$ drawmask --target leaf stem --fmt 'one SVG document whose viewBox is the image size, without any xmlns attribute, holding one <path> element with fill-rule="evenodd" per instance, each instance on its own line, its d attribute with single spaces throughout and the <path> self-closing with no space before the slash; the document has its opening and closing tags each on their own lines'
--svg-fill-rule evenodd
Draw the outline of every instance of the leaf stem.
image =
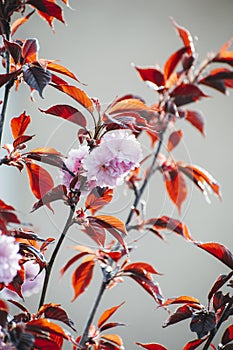
<svg viewBox="0 0 233 350">
<path fill-rule="evenodd" d="M 221 316 L 215 328 L 211 331 L 208 339 L 203 348 L 203 350 L 207 350 L 211 344 L 212 341 L 217 333 L 218 330 L 222 324 L 227 318 L 233 303 L 233 301 L 232 301 L 230 302 L 229 302 Z"/>
<path fill-rule="evenodd" d="M 84 346 L 88 338 L 89 329 L 91 325 L 96 312 L 102 298 L 105 290 L 106 288 L 106 283 L 103 281 L 100 288 L 99 292 L 94 303 L 85 327 L 80 343 L 81 346 Z"/>
<path fill-rule="evenodd" d="M 132 218 L 134 211 L 135 207 L 136 209 L 138 205 L 141 198 L 148 183 L 150 179 L 150 178 L 154 172 L 154 167 L 158 157 L 163 141 L 163 136 L 165 131 L 162 133 L 161 133 L 159 142 L 150 167 L 149 171 L 146 177 L 145 178 L 143 183 L 140 189 L 136 192 L 134 190 L 135 194 L 135 198 L 132 209 L 130 211 L 127 219 L 125 224 L 127 228 Z"/>
<path fill-rule="evenodd" d="M 44 303 L 46 294 L 48 287 L 51 271 L 57 255 L 65 237 L 68 230 L 72 223 L 73 216 L 75 208 L 74 206 L 71 206 L 69 215 L 63 230 L 55 248 L 49 262 L 48 263 L 46 267 L 46 271 L 44 283 L 43 287 L 40 301 L 39 306 L 39 310 Z"/>
</svg>

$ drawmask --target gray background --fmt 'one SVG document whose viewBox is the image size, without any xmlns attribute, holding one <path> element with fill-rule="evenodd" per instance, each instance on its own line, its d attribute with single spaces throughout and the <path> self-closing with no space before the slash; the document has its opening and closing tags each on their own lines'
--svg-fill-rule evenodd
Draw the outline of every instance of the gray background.
<svg viewBox="0 0 233 350">
<path fill-rule="evenodd" d="M 55 22 L 55 36 L 45 23 L 38 17 L 34 18 L 18 31 L 17 36 L 22 38 L 39 37 L 41 50 L 39 54 L 41 58 L 58 59 L 84 82 L 88 84 L 84 89 L 90 96 L 98 97 L 104 106 L 114 98 L 131 92 L 143 96 L 149 104 L 155 102 L 157 96 L 143 84 L 130 64 L 144 65 L 163 64 L 169 55 L 182 45 L 169 19 L 170 15 L 181 25 L 185 26 L 195 38 L 195 45 L 201 62 L 207 52 L 217 51 L 233 35 L 233 0 L 218 1 L 214 0 L 197 1 L 183 0 L 172 1 L 132 0 L 97 0 L 73 1 L 69 3 L 74 10 L 65 9 L 66 26 Z M 186 123 L 176 125 L 184 129 L 184 137 L 182 143 L 174 153 L 174 158 L 197 164 L 208 170 L 221 184 L 223 201 L 220 202 L 212 195 L 212 205 L 207 204 L 199 190 L 190 186 L 189 197 L 183 207 L 181 218 L 188 226 L 193 237 L 198 240 L 221 242 L 233 250 L 232 237 L 232 126 L 232 92 L 229 97 L 205 89 L 212 97 L 193 106 L 203 112 L 206 117 L 206 138 L 202 137 L 196 130 Z M 166 297 L 189 295 L 197 297 L 206 306 L 207 294 L 217 276 L 228 271 L 226 267 L 206 253 L 197 249 L 172 233 L 168 233 L 166 244 L 150 234 L 137 241 L 137 248 L 132 255 L 132 261 L 147 261 L 165 275 L 157 279 Z M 153 299 L 131 280 L 126 279 L 124 283 L 107 292 L 100 307 L 99 314 L 105 309 L 125 301 L 127 302 L 112 319 L 126 323 L 128 327 L 115 330 L 122 335 L 126 349 L 137 348 L 134 342 L 158 342 L 171 349 L 181 349 L 187 341 L 195 338 L 195 334 L 189 331 L 188 321 L 162 330 L 160 325 L 167 317 L 165 310 L 157 310 Z M 48 87 L 42 100 L 34 93 L 35 102 L 31 103 L 27 87 L 21 86 L 18 93 L 12 93 L 8 113 L 8 118 L 18 115 L 24 110 L 34 118 L 29 131 L 38 135 L 29 147 L 52 146 L 65 153 L 72 147 L 76 147 L 76 129 L 72 124 L 61 122 L 55 118 L 43 115 L 38 112 L 38 107 L 45 109 L 56 103 L 69 103 L 76 106 L 70 99 Z M 2 168 L 0 194 L 3 200 L 20 208 L 19 215 L 27 222 L 33 222 L 40 234 L 46 237 L 58 237 L 67 216 L 67 208 L 63 208 L 61 203 L 54 205 L 55 216 L 43 208 L 32 215 L 28 214 L 35 200 L 29 191 L 25 180 L 26 174 L 20 174 L 14 169 Z M 98 270 L 88 292 L 73 303 L 69 302 L 73 296 L 70 284 L 70 273 L 58 282 L 59 270 L 73 253 L 68 247 L 74 244 L 84 244 L 93 245 L 78 229 L 74 229 L 64 244 L 54 271 L 52 283 L 46 300 L 62 304 L 74 321 L 80 334 L 100 284 Z M 157 173 L 149 185 L 144 198 L 147 202 L 147 217 L 169 215 L 178 218 L 178 214 L 165 194 L 161 177 Z M 132 197 L 120 188 L 112 205 L 105 211 L 124 219 L 127 215 L 127 206 L 131 205 Z M 33 297 L 30 304 L 31 312 L 36 311 L 37 299 Z M 3 140 L 10 143 L 10 134 L 7 126 Z M 149 142 L 144 137 L 143 142 L 144 152 L 149 151 Z M 133 232 L 128 239 L 129 243 L 140 236 Z"/>
</svg>

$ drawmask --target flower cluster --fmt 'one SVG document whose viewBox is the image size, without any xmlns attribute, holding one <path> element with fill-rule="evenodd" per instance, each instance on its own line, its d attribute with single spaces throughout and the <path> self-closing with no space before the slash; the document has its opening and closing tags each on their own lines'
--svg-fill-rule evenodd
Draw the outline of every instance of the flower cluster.
<svg viewBox="0 0 233 350">
<path fill-rule="evenodd" d="M 3 283 L 7 284 L 11 282 L 16 275 L 18 270 L 20 269 L 19 260 L 21 256 L 22 255 L 18 254 L 19 249 L 19 245 L 15 240 L 13 237 L 5 236 L 7 235 L 0 234 L 0 282 Z"/>
<path fill-rule="evenodd" d="M 86 177 L 89 189 L 95 186 L 106 187 L 114 187 L 123 183 L 124 178 L 128 175 L 129 172 L 139 166 L 139 164 L 142 159 L 142 152 L 140 144 L 132 134 L 125 130 L 115 130 L 107 133 L 103 136 L 99 145 L 90 152 L 89 151 L 87 146 L 80 146 L 78 150 L 70 150 L 68 158 L 65 163 L 68 169 L 76 175 L 81 174 Z M 63 170 L 63 184 L 68 187 L 73 177 L 67 172 Z"/>
</svg>

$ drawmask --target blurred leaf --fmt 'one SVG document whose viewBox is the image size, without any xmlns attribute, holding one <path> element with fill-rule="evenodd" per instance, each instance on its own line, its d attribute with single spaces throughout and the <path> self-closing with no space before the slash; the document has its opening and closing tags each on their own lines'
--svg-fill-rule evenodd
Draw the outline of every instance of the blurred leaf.
<svg viewBox="0 0 233 350">
<path fill-rule="evenodd" d="M 207 339 L 205 338 L 201 339 L 196 339 L 187 343 L 184 347 L 183 350 L 192 350 L 196 349 L 200 345 Z"/>
<path fill-rule="evenodd" d="M 63 308 L 61 308 L 59 304 L 49 303 L 51 304 L 44 304 L 39 310 L 37 314 L 39 317 L 43 314 L 45 318 L 47 318 L 57 320 L 64 323 L 70 327 L 75 331 L 74 325 L 72 321 L 69 318 L 66 312 Z"/>
<path fill-rule="evenodd" d="M 167 306 L 173 304 L 185 304 L 189 305 L 196 304 L 200 304 L 199 300 L 191 296 L 182 296 L 174 298 L 169 298 L 165 300 L 165 302 L 160 306 Z"/>
<path fill-rule="evenodd" d="M 233 325 L 229 325 L 231 326 L 228 326 L 224 332 L 224 334 L 222 336 L 221 343 L 224 345 L 228 343 L 233 340 Z"/>
<path fill-rule="evenodd" d="M 198 100 L 204 97 L 208 97 L 208 95 L 204 94 L 196 85 L 192 84 L 187 84 L 183 83 L 179 85 L 171 92 L 170 96 L 173 98 L 176 105 L 179 106 L 185 105 Z"/>
<path fill-rule="evenodd" d="M 178 145 L 183 135 L 183 134 L 182 130 L 179 130 L 172 132 L 169 136 L 167 147 L 167 151 L 170 152 Z"/>
<path fill-rule="evenodd" d="M 195 49 L 194 50 L 193 40 L 191 35 L 187 29 L 183 27 L 178 25 L 172 17 L 171 19 L 172 23 L 176 29 L 185 46 L 185 47 L 189 49 L 189 53 L 194 53 Z"/>
<path fill-rule="evenodd" d="M 203 136 L 205 136 L 204 127 L 204 122 L 205 124 L 204 117 L 200 112 L 190 110 L 186 110 L 185 115 L 185 120 L 186 120 L 193 125 L 196 129 L 200 131 Z"/>
<path fill-rule="evenodd" d="M 11 24 L 11 36 L 13 36 L 20 26 L 27 22 L 31 16 L 35 13 L 35 10 L 34 10 L 30 12 L 29 12 L 26 16 L 18 18 Z"/>
<path fill-rule="evenodd" d="M 182 48 L 172 54 L 165 63 L 164 68 L 164 78 L 166 82 L 174 71 L 176 67 L 181 60 L 184 54 L 188 51 L 187 48 L 188 47 L 182 47 Z"/>
<path fill-rule="evenodd" d="M 28 115 L 26 115 L 26 112 L 24 112 L 18 117 L 16 117 L 12 118 L 10 122 L 12 134 L 15 140 L 18 136 L 23 135 L 31 121 L 31 117 Z"/>
<path fill-rule="evenodd" d="M 215 89 L 223 93 L 226 93 L 227 89 L 227 81 L 233 81 L 233 71 L 223 68 L 219 68 L 211 71 L 210 71 L 208 75 L 198 81 L 199 84 L 203 84 L 210 87 Z M 231 87 L 229 84 L 228 87 Z"/>
</svg>

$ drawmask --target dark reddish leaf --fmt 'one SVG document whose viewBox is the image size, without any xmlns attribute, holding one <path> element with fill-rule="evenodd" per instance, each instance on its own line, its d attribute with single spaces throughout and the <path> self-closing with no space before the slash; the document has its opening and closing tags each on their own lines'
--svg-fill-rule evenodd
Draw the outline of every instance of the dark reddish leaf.
<svg viewBox="0 0 233 350">
<path fill-rule="evenodd" d="M 97 222 L 96 222 L 95 218 L 89 217 L 88 221 L 88 225 L 85 225 L 83 230 L 89 237 L 95 241 L 98 245 L 103 246 L 105 245 L 105 241 L 106 237 L 105 230 L 103 226 Z"/>
<path fill-rule="evenodd" d="M 89 254 L 90 253 L 83 251 L 85 252 L 82 252 L 76 255 L 67 262 L 66 264 L 60 271 L 61 276 L 63 276 L 63 275 L 67 270 L 70 266 L 83 257 Z"/>
<path fill-rule="evenodd" d="M 51 334 L 56 335 L 63 338 L 68 340 L 70 338 L 69 337 L 63 329 L 63 328 L 58 325 L 53 323 L 49 320 L 44 318 L 42 319 L 38 319 L 27 322 L 25 329 L 27 331 L 35 333 L 39 335 L 44 332 L 48 332 Z"/>
<path fill-rule="evenodd" d="M 66 312 L 63 308 L 61 308 L 59 304 L 49 303 L 51 304 L 46 304 L 41 307 L 38 312 L 37 316 L 39 316 L 39 317 L 43 314 L 45 318 L 57 320 L 64 323 L 70 327 L 75 331 L 76 331 L 74 327 L 73 323 L 69 318 Z"/>
<path fill-rule="evenodd" d="M 177 106 L 179 106 L 191 103 L 192 102 L 194 102 L 204 97 L 209 97 L 203 93 L 196 85 L 192 84 L 187 84 L 183 83 L 179 85 L 171 92 L 170 96 L 173 97 L 174 101 Z"/>
<path fill-rule="evenodd" d="M 100 188 L 102 187 L 95 187 L 89 194 L 86 199 L 85 206 L 87 210 L 88 208 L 91 212 L 93 216 L 94 214 L 94 213 L 102 208 L 112 200 L 113 192 L 113 190 L 106 187 Z"/>
<path fill-rule="evenodd" d="M 169 57 L 164 66 L 164 78 L 166 82 L 174 71 L 176 67 L 182 58 L 184 54 L 188 51 L 187 47 L 184 47 L 175 52 Z"/>
<path fill-rule="evenodd" d="M 224 350 L 233 350 L 233 344 L 231 343 L 229 344 L 227 344 L 220 349 Z"/>
<path fill-rule="evenodd" d="M 119 350 L 123 348 L 123 344 L 122 340 L 120 336 L 116 334 L 105 334 L 107 335 L 102 335 L 101 338 L 100 345 L 99 349 L 102 350 Z"/>
<path fill-rule="evenodd" d="M 10 122 L 12 134 L 15 140 L 18 136 L 25 134 L 24 133 L 31 121 L 31 119 L 29 115 L 26 115 L 26 112 L 24 112 L 18 117 L 12 118 Z"/>
<path fill-rule="evenodd" d="M 195 185 L 202 191 L 205 196 L 206 200 L 209 201 L 208 195 L 206 189 L 211 188 L 214 193 L 221 199 L 220 187 L 216 180 L 205 170 L 199 167 L 191 165 L 184 164 L 180 162 L 175 163 L 177 164 L 179 171 L 181 171 L 194 182 Z"/>
<path fill-rule="evenodd" d="M 130 277 L 134 280 L 150 295 L 151 295 L 156 302 L 161 305 L 164 301 L 164 298 L 161 292 L 160 285 L 159 287 L 158 283 L 154 283 L 151 279 L 149 279 L 141 274 L 132 273 L 132 274 L 127 275 Z"/>
<path fill-rule="evenodd" d="M 11 25 L 11 36 L 13 36 L 20 26 L 27 22 L 31 16 L 35 13 L 35 10 L 34 10 L 30 12 L 26 15 L 27 16 L 21 17 L 19 18 L 14 21 Z"/>
<path fill-rule="evenodd" d="M 51 84 L 51 86 L 52 86 L 64 93 L 68 95 L 75 100 L 84 107 L 91 112 L 93 112 L 93 104 L 91 100 L 84 91 L 74 86 L 68 85 L 69 84 L 63 85 L 59 85 Z"/>
<path fill-rule="evenodd" d="M 182 130 L 178 130 L 173 132 L 169 135 L 169 137 L 167 147 L 167 151 L 170 152 L 178 145 L 183 135 Z"/>
<path fill-rule="evenodd" d="M 223 93 L 226 93 L 226 82 L 227 80 L 232 81 L 233 79 L 233 71 L 223 68 L 219 68 L 211 71 L 210 71 L 208 75 L 198 81 L 199 84 L 203 84 L 213 88 Z"/>
<path fill-rule="evenodd" d="M 21 57 L 21 46 L 15 42 L 11 42 L 3 38 L 4 44 L 7 51 L 9 52 L 13 59 L 15 64 L 17 64 L 19 61 Z"/>
<path fill-rule="evenodd" d="M 7 288 L 8 289 L 16 293 L 17 293 L 20 298 L 23 298 L 22 291 L 22 286 L 25 280 L 25 275 L 24 268 L 25 267 L 21 266 L 21 269 L 17 271 L 17 273 L 12 282 L 10 283 L 6 286 Z"/>
<path fill-rule="evenodd" d="M 148 350 L 167 350 L 167 347 L 166 349 L 163 345 L 156 343 L 147 343 L 147 344 L 145 343 L 143 344 L 139 342 L 136 342 L 136 344 Z"/>
<path fill-rule="evenodd" d="M 106 125 L 107 130 L 119 129 L 123 129 L 127 128 L 131 130 L 135 133 L 137 133 L 143 130 L 149 131 L 153 132 L 154 131 L 153 127 L 149 124 L 147 122 L 145 118 L 145 117 L 140 115 L 139 112 L 126 111 L 121 113 L 116 114 L 112 117 L 109 115 L 105 114 L 104 117 L 104 121 Z M 148 115 L 154 112 L 152 112 L 148 110 Z"/>
<path fill-rule="evenodd" d="M 167 192 L 169 196 L 172 201 L 176 206 L 180 214 L 181 210 L 181 207 L 183 203 L 186 199 L 188 190 L 186 184 L 183 174 L 181 174 L 176 168 L 172 168 L 171 171 L 164 173 L 164 178 Z M 166 175 L 169 174 L 168 176 Z"/>
<path fill-rule="evenodd" d="M 15 211 L 15 208 L 12 206 L 7 204 L 2 200 L 0 198 L 0 211 Z"/>
<path fill-rule="evenodd" d="M 36 62 L 38 59 L 37 55 L 39 50 L 39 44 L 37 39 L 26 39 L 22 47 L 22 56 L 24 59 L 23 64 L 28 63 Z"/>
<path fill-rule="evenodd" d="M 191 317 L 193 313 L 192 309 L 191 309 L 190 305 L 185 304 L 185 305 L 178 307 L 172 315 L 170 315 L 170 316 L 162 326 L 164 328 L 171 325 L 179 322 Z"/>
<path fill-rule="evenodd" d="M 20 223 L 20 221 L 16 215 L 16 214 L 11 212 L 5 211 L 7 212 L 3 211 L 1 212 L 0 213 L 0 218 L 1 218 L 7 223 Z"/>
<path fill-rule="evenodd" d="M 52 165 L 61 169 L 68 170 L 64 163 L 62 159 L 62 155 L 58 153 L 51 153 L 48 149 L 46 153 L 46 149 L 39 151 L 39 149 L 37 150 L 33 150 L 31 151 L 26 153 L 24 159 L 32 159 L 43 163 Z"/>
<path fill-rule="evenodd" d="M 190 123 L 198 130 L 204 135 L 205 135 L 204 129 L 204 125 L 205 121 L 204 120 L 204 116 L 199 112 L 190 110 L 186 110 L 185 115 L 185 120 L 186 120 Z"/>
<path fill-rule="evenodd" d="M 160 306 L 166 306 L 174 304 L 185 304 L 189 305 L 196 304 L 200 305 L 200 304 L 199 300 L 191 296 L 181 296 L 179 297 L 173 298 L 169 298 Z"/>
<path fill-rule="evenodd" d="M 73 107 L 69 105 L 55 105 L 46 110 L 39 109 L 40 111 L 44 113 L 49 114 L 60 117 L 66 120 L 81 126 L 84 127 L 86 127 L 86 120 L 84 116 L 80 111 Z"/>
<path fill-rule="evenodd" d="M 61 350 L 62 348 L 63 340 L 61 337 L 57 337 L 57 338 L 56 342 L 52 340 L 48 339 L 47 339 L 43 336 L 42 338 L 41 334 L 39 337 L 38 334 L 35 340 L 34 346 L 36 349 L 51 350 Z M 59 342 L 58 344 L 58 340 L 59 338 Z"/>
<path fill-rule="evenodd" d="M 88 217 L 88 219 L 91 218 L 99 225 L 112 234 L 127 251 L 126 243 L 125 245 L 125 243 L 122 237 L 122 233 L 124 235 L 128 234 L 126 232 L 125 226 L 123 222 L 117 218 L 113 216 L 104 215 L 100 215 L 98 216 L 92 217 Z"/>
<path fill-rule="evenodd" d="M 232 298 L 228 295 L 230 294 L 228 293 L 224 295 L 222 292 L 223 291 L 218 291 L 214 294 L 213 299 L 213 307 L 215 311 L 219 310 L 220 308 L 224 307 L 230 302 L 232 302 Z"/>
<path fill-rule="evenodd" d="M 223 335 L 221 341 L 222 344 L 224 345 L 228 343 L 233 340 L 233 325 L 229 325 L 231 326 L 228 326 Z"/>
<path fill-rule="evenodd" d="M 52 178 L 48 172 L 44 169 L 36 164 L 27 162 L 26 165 L 27 171 L 28 173 L 30 186 L 33 193 L 37 199 L 41 199 L 46 193 L 54 187 L 53 179 Z"/>
<path fill-rule="evenodd" d="M 69 77 L 77 81 L 78 82 L 80 82 L 74 74 L 65 67 L 56 63 L 53 61 L 48 61 L 47 64 L 47 69 L 51 70 L 64 75 Z"/>
<path fill-rule="evenodd" d="M 100 327 L 100 332 L 102 332 L 110 329 L 113 328 L 120 326 L 125 326 L 125 324 L 117 322 L 109 322 L 111 323 L 107 323 Z"/>
<path fill-rule="evenodd" d="M 98 328 L 101 328 L 112 315 L 124 304 L 124 302 L 120 304 L 104 311 L 100 317 L 98 321 Z"/>
<path fill-rule="evenodd" d="M 213 329 L 215 328 L 216 322 L 215 313 L 211 312 L 208 312 L 204 310 L 205 311 L 199 311 L 194 314 L 192 318 L 192 320 L 190 324 L 190 330 L 197 333 L 198 338 L 202 338 L 206 335 Z"/>
<path fill-rule="evenodd" d="M 233 271 L 231 272 L 227 275 L 220 275 L 215 282 L 212 287 L 208 295 L 208 297 L 209 303 L 211 299 L 216 292 L 233 276 Z"/>
<path fill-rule="evenodd" d="M 22 71 L 23 69 L 23 78 L 26 83 L 33 89 L 37 90 L 38 91 L 40 96 L 43 98 L 42 94 L 45 87 L 50 83 L 51 79 L 51 73 L 38 64 L 28 64 L 23 66 Z"/>
<path fill-rule="evenodd" d="M 20 243 L 20 249 L 19 251 L 22 256 L 26 256 L 27 257 L 28 255 L 33 256 L 33 257 L 35 261 L 39 266 L 40 268 L 40 272 L 44 269 L 46 265 L 46 261 L 43 254 L 42 255 L 41 251 L 36 248 L 32 245 L 31 245 L 24 243 Z"/>
<path fill-rule="evenodd" d="M 18 230 L 14 230 L 10 232 L 10 235 L 15 238 L 18 239 L 25 239 L 29 241 L 45 242 L 45 239 L 41 238 L 36 234 L 32 231 L 27 231 L 20 228 Z"/>
<path fill-rule="evenodd" d="M 72 284 L 74 291 L 74 296 L 72 300 L 73 301 L 84 292 L 89 285 L 91 281 L 95 264 L 94 260 L 92 259 L 90 260 L 84 261 L 74 272 L 72 276 Z"/>
<path fill-rule="evenodd" d="M 58 185 L 50 190 L 37 202 L 33 205 L 33 207 L 32 212 L 33 212 L 38 209 L 44 205 L 46 205 L 58 200 L 62 200 L 66 201 L 67 197 L 66 198 L 67 191 L 65 186 L 63 185 Z"/>
<path fill-rule="evenodd" d="M 19 136 L 14 140 L 13 145 L 14 149 L 15 149 L 19 148 L 17 147 L 31 140 L 35 135 L 30 136 L 28 135 L 21 135 Z"/>
<path fill-rule="evenodd" d="M 43 12 L 48 15 L 51 16 L 64 23 L 64 21 L 61 7 L 58 6 L 58 5 L 51 1 L 45 0 L 27 0 L 27 3 L 34 7 L 41 12 Z"/>
<path fill-rule="evenodd" d="M 192 350 L 196 349 L 200 345 L 207 339 L 205 338 L 201 339 L 196 339 L 187 343 L 184 347 L 183 350 Z"/>
<path fill-rule="evenodd" d="M 233 256 L 229 249 L 227 248 L 223 245 L 219 243 L 214 242 L 200 243 L 196 242 L 195 244 L 200 248 L 204 250 L 212 255 L 223 263 L 227 266 L 232 270 L 233 270 Z"/>
<path fill-rule="evenodd" d="M 156 67 L 149 67 L 145 68 L 136 66 L 134 66 L 135 68 L 138 72 L 143 81 L 149 81 L 153 83 L 158 87 L 164 87 L 165 83 L 163 74 L 160 70 L 155 68 Z"/>
<path fill-rule="evenodd" d="M 8 306 L 6 302 L 4 300 L 0 299 L 0 310 L 3 311 L 5 311 L 8 315 L 9 310 Z"/>
<path fill-rule="evenodd" d="M 159 218 L 154 218 L 146 220 L 145 225 L 153 225 L 153 228 L 158 229 L 163 229 L 170 230 L 184 237 L 185 239 L 193 241 L 193 240 L 189 233 L 188 228 L 184 223 L 180 221 L 166 216 L 163 216 Z"/>
<path fill-rule="evenodd" d="M 171 19 L 172 23 L 176 29 L 185 46 L 189 50 L 188 53 L 194 53 L 195 49 L 194 50 L 193 40 L 191 35 L 188 30 L 183 27 L 179 26 L 172 17 Z"/>
<path fill-rule="evenodd" d="M 7 74 L 0 74 L 0 87 L 1 87 L 5 84 L 9 82 L 10 80 L 14 79 L 20 74 L 22 70 L 20 69 L 17 70 L 11 73 Z"/>
</svg>

